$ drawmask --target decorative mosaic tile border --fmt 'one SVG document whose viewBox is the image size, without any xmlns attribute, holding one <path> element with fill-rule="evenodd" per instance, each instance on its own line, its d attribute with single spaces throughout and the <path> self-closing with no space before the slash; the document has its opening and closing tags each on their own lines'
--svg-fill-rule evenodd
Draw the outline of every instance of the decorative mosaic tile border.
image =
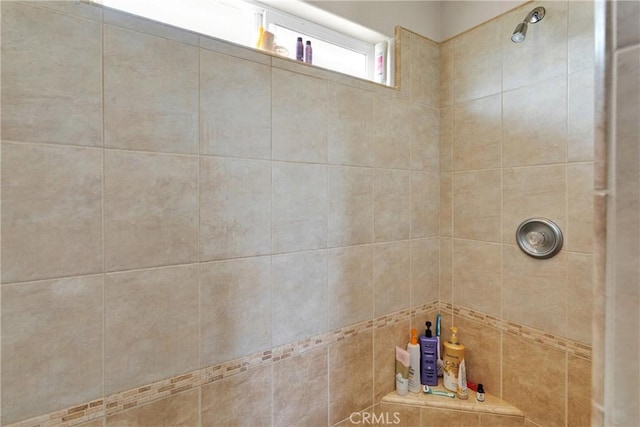
<svg viewBox="0 0 640 427">
<path fill-rule="evenodd" d="M 584 359 L 591 360 L 592 350 L 592 346 L 568 338 L 552 334 L 538 329 L 501 319 L 497 317 L 462 306 L 452 304 L 448 302 L 440 301 L 440 311 L 451 312 L 455 316 L 460 316 L 468 319 L 473 320 L 501 331 L 563 351 L 567 351 L 569 354 L 580 357 Z"/>
<path fill-rule="evenodd" d="M 246 371 L 258 366 L 263 366 L 299 355 L 366 332 L 394 325 L 400 322 L 435 311 L 447 312 L 479 322 L 496 329 L 556 348 L 586 359 L 591 359 L 591 346 L 525 326 L 502 320 L 494 316 L 442 301 L 435 301 L 430 303 L 403 310 L 274 348 L 246 356 L 242 358 L 204 368 L 98 399 L 66 409 L 33 418 L 10 425 L 5 427 L 70 427 L 136 407 L 191 389 L 221 380 Z"/>
</svg>

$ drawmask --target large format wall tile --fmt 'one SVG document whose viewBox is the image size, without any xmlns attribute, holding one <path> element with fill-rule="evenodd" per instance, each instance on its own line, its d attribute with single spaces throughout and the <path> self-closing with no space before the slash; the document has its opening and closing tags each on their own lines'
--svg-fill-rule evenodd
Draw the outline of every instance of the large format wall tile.
<svg viewBox="0 0 640 427">
<path fill-rule="evenodd" d="M 275 163 L 272 167 L 272 183 L 273 187 L 272 204 L 272 248 L 274 253 L 287 252 L 325 248 L 327 243 L 327 167 L 319 165 L 280 163 Z"/>
<path fill-rule="evenodd" d="M 104 93 L 105 147 L 180 153 L 198 153 L 198 48 L 163 39 L 107 25 L 104 29 Z"/>
<path fill-rule="evenodd" d="M 328 294 L 327 287 L 327 260 L 326 251 L 317 251 L 272 256 L 272 345 L 277 346 L 302 339 L 311 336 L 318 335 L 327 331 Z"/>
<path fill-rule="evenodd" d="M 435 172 L 424 173 L 420 172 L 411 172 L 411 238 L 431 237 L 438 236 L 439 232 L 439 225 L 440 213 L 439 209 L 440 189 L 439 174 Z"/>
<path fill-rule="evenodd" d="M 439 106 L 442 108 L 452 105 L 453 101 L 454 69 L 454 49 L 455 39 L 451 39 L 440 43 L 440 62 L 439 77 L 440 83 L 439 90 L 440 102 Z"/>
<path fill-rule="evenodd" d="M 439 299 L 439 238 L 430 238 L 428 239 L 417 239 L 411 241 L 411 297 L 410 306 L 413 307 L 428 303 Z"/>
<path fill-rule="evenodd" d="M 465 170 L 498 168 L 502 166 L 502 107 L 500 94 L 457 105 L 453 109 L 453 166 L 454 170 Z"/>
<path fill-rule="evenodd" d="M 2 143 L 2 283 L 23 281 L 93 273 L 102 271 L 102 217 L 101 209 L 102 187 L 102 152 L 96 149 L 46 146 Z"/>
<path fill-rule="evenodd" d="M 444 236 L 451 237 L 453 232 L 453 202 L 452 198 L 453 194 L 453 177 L 452 173 L 444 173 L 440 175 L 440 200 L 439 213 L 439 235 Z"/>
<path fill-rule="evenodd" d="M 373 318 L 373 270 L 372 249 L 370 245 L 330 249 L 328 253 L 328 303 L 329 331 Z"/>
<path fill-rule="evenodd" d="M 1 126 L 3 139 L 26 142 L 41 142 L 89 146 L 102 146 L 102 76 L 101 72 L 102 50 L 102 29 L 100 23 L 73 17 L 31 6 L 21 2 L 2 2 L 2 49 L 2 66 L 1 87 L 2 111 Z"/>
<path fill-rule="evenodd" d="M 352 412 L 365 409 L 373 405 L 373 331 L 368 331 L 329 345 L 329 426 L 349 417 Z"/>
<path fill-rule="evenodd" d="M 439 87 L 439 72 L 440 50 L 438 44 L 426 38 L 414 33 L 410 33 L 410 62 L 411 66 L 410 75 L 410 98 L 412 103 L 426 105 L 433 107 L 438 107 L 440 102 Z"/>
<path fill-rule="evenodd" d="M 266 254 L 271 251 L 271 164 L 265 161 L 200 157 L 200 260 L 212 260 Z"/>
<path fill-rule="evenodd" d="M 272 373 L 272 366 L 256 368 L 210 384 L 201 388 L 201 426 L 272 426 L 272 416 L 273 408 L 271 399 L 266 397 L 271 395 L 273 382 Z"/>
<path fill-rule="evenodd" d="M 440 168 L 440 172 L 451 172 L 453 169 L 453 137 L 454 133 L 453 124 L 453 108 L 450 107 L 440 109 L 439 116 L 439 139 L 440 143 L 439 146 Z"/>
<path fill-rule="evenodd" d="M 306 352 L 299 356 L 284 360 L 273 365 L 273 397 L 274 425 L 283 427 L 296 425 L 312 427 L 323 427 L 328 425 L 328 415 L 327 411 L 328 399 L 328 354 L 326 348 Z"/>
<path fill-rule="evenodd" d="M 388 170 L 375 170 L 374 175 L 374 241 L 378 242 L 383 241 L 406 239 L 410 237 L 410 204 L 411 174 L 409 171 Z"/>
<path fill-rule="evenodd" d="M 107 274 L 105 280 L 105 393 L 110 394 L 197 369 L 199 356 L 198 315 L 198 267 L 193 265 Z"/>
<path fill-rule="evenodd" d="M 329 166 L 328 171 L 328 247 L 335 247 L 367 243 L 371 243 L 373 239 L 373 175 L 371 169 L 359 168 L 350 168 Z"/>
<path fill-rule="evenodd" d="M 568 395 L 567 404 L 567 427 L 577 427 L 591 425 L 591 392 L 592 388 L 591 373 L 592 365 L 590 361 L 570 355 L 567 355 L 567 368 L 568 372 L 567 385 Z"/>
<path fill-rule="evenodd" d="M 591 68 L 594 66 L 595 56 L 595 43 L 594 39 L 595 25 L 594 17 L 595 13 L 595 3 L 592 1 L 568 1 L 568 69 L 569 73 Z"/>
<path fill-rule="evenodd" d="M 409 339 L 409 320 L 404 320 L 386 327 L 374 329 L 373 368 L 374 373 L 373 378 L 373 385 L 374 401 L 378 402 L 388 393 L 395 390 L 395 346 L 405 348 Z"/>
<path fill-rule="evenodd" d="M 418 105 L 411 105 L 411 131 L 410 135 L 411 143 L 411 170 L 422 170 L 435 172 L 439 171 L 440 165 L 439 141 L 440 135 L 439 129 L 440 123 L 439 110 L 435 108 Z"/>
<path fill-rule="evenodd" d="M 512 166 L 522 166 L 555 163 L 565 163 L 567 159 L 567 91 L 566 76 L 552 81 L 547 81 L 512 91 L 503 93 L 503 163 L 505 167 Z"/>
<path fill-rule="evenodd" d="M 398 311 L 409 306 L 410 298 L 410 246 L 409 241 L 393 242 L 373 245 L 373 273 L 374 295 L 374 316 L 376 317 Z"/>
<path fill-rule="evenodd" d="M 580 252 L 592 253 L 594 241 L 593 237 L 594 231 L 593 221 L 594 213 L 593 198 L 594 184 L 593 163 L 572 164 L 568 164 L 567 169 L 567 185 L 568 203 L 566 241 L 567 249 L 571 251 Z"/>
<path fill-rule="evenodd" d="M 142 406 L 107 417 L 106 422 L 106 427 L 154 426 L 155 427 L 193 427 L 198 425 L 199 415 L 199 402 L 200 394 L 199 390 L 189 390 Z"/>
<path fill-rule="evenodd" d="M 592 343 L 593 292 L 593 256 L 590 254 L 568 253 L 567 280 L 567 336 L 580 342 L 588 344 Z"/>
<path fill-rule="evenodd" d="M 373 160 L 372 143 L 372 133 L 371 126 L 373 106 L 373 96 L 371 92 L 337 83 L 329 82 L 328 140 L 328 163 L 335 164 L 366 166 L 370 166 Z"/>
<path fill-rule="evenodd" d="M 267 65 L 202 50 L 200 56 L 200 152 L 204 154 L 265 159 L 271 159 L 271 68 Z"/>
<path fill-rule="evenodd" d="M 201 367 L 217 364 L 272 347 L 271 346 L 271 257 L 267 256 L 201 264 L 200 269 L 200 282 L 201 344 L 202 348 Z"/>
<path fill-rule="evenodd" d="M 275 68 L 272 71 L 272 155 L 274 160 L 279 160 L 322 163 L 327 161 L 328 154 L 327 135 L 327 114 L 328 94 L 327 81 Z"/>
<path fill-rule="evenodd" d="M 461 238 L 496 242 L 500 241 L 502 183 L 500 170 L 461 172 L 453 174 L 453 214 L 454 224 L 453 228 L 454 237 Z"/>
<path fill-rule="evenodd" d="M 595 109 L 594 96 L 595 77 L 593 69 L 588 69 L 568 76 L 568 114 L 567 118 L 568 140 L 568 161 L 590 161 L 594 159 L 594 107 Z"/>
<path fill-rule="evenodd" d="M 454 239 L 453 244 L 453 301 L 456 305 L 460 305 L 500 317 L 501 312 L 500 295 L 502 279 L 501 275 L 502 261 L 502 249 L 500 244 Z"/>
<path fill-rule="evenodd" d="M 2 286 L 2 424 L 7 424 L 81 403 L 102 396 L 102 382 L 103 280 L 100 275 Z"/>
<path fill-rule="evenodd" d="M 105 155 L 105 185 L 104 206 L 105 228 L 105 261 L 107 271 L 113 271 L 185 263 L 197 261 L 198 243 L 198 162 L 196 158 L 163 154 L 113 151 L 108 150 Z"/>
<path fill-rule="evenodd" d="M 411 149 L 411 107 L 409 103 L 403 100 L 376 95 L 373 102 L 373 118 L 372 127 L 374 162 L 374 166 L 384 168 L 408 169 L 410 165 Z"/>
</svg>

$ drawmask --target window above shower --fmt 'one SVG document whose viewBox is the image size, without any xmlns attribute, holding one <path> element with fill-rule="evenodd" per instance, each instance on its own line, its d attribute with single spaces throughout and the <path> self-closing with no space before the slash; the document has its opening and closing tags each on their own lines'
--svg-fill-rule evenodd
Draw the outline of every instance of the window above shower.
<svg viewBox="0 0 640 427">
<path fill-rule="evenodd" d="M 374 74 L 374 43 L 346 34 L 253 0 L 182 0 L 178 2 L 170 0 L 96 0 L 102 5 L 160 22 L 249 47 L 255 48 L 260 26 L 274 34 L 277 54 L 296 60 L 296 43 L 299 36 L 305 41 L 310 41 L 313 48 L 313 65 L 369 80 L 376 80 Z M 391 58 L 390 52 L 385 52 L 386 58 Z M 380 41 L 385 41 L 385 36 L 381 35 Z M 386 69 L 393 68 L 388 64 Z"/>
</svg>

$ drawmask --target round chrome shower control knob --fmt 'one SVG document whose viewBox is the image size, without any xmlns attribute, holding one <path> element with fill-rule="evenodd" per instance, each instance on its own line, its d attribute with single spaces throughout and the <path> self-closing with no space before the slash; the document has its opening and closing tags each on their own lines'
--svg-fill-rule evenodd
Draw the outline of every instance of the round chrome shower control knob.
<svg viewBox="0 0 640 427">
<path fill-rule="evenodd" d="M 554 222 L 544 218 L 532 218 L 523 222 L 518 228 L 516 232 L 516 241 L 521 250 L 531 257 L 542 259 L 553 257 L 561 250 L 563 243 L 563 236 L 561 230 Z"/>
<path fill-rule="evenodd" d="M 535 231 L 532 231 L 527 233 L 526 237 L 529 244 L 534 247 L 538 247 L 542 246 L 545 242 L 546 240 L 544 233 L 539 232 Z"/>
</svg>

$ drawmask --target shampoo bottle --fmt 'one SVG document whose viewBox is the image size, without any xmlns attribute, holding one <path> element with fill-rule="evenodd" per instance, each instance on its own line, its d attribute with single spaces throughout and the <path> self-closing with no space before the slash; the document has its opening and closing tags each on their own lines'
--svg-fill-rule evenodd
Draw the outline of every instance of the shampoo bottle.
<svg viewBox="0 0 640 427">
<path fill-rule="evenodd" d="M 410 342 L 407 346 L 407 350 L 410 354 L 409 381 L 409 391 L 414 393 L 418 393 L 421 391 L 420 374 L 420 347 L 418 343 L 417 329 L 411 329 L 411 335 Z"/>
<path fill-rule="evenodd" d="M 448 341 L 444 342 L 443 358 L 444 366 L 443 383 L 445 388 L 456 393 L 458 386 L 458 378 L 460 365 L 464 359 L 464 345 L 458 342 L 458 339 L 456 335 L 458 331 L 456 327 L 451 327 L 452 334 Z"/>
<path fill-rule="evenodd" d="M 438 384 L 437 366 L 438 354 L 438 338 L 432 336 L 431 326 L 431 322 L 427 321 L 426 324 L 425 336 L 420 336 L 421 362 L 421 383 L 424 385 L 428 385 L 437 386 Z"/>
</svg>

